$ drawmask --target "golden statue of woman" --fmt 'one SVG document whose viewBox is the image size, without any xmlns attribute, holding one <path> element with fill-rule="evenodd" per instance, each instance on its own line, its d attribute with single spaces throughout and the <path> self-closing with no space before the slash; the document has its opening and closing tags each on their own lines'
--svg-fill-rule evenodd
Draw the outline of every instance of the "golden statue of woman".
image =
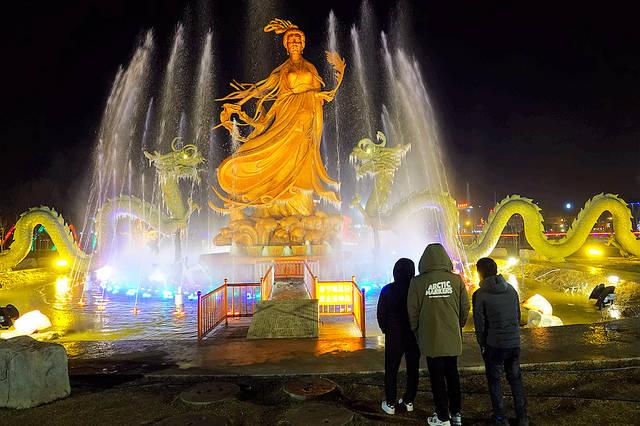
<svg viewBox="0 0 640 426">
<path fill-rule="evenodd" d="M 243 143 L 231 156 L 223 161 L 217 170 L 218 182 L 222 190 L 213 189 L 224 203 L 224 209 L 210 203 L 213 209 L 226 213 L 249 208 L 255 208 L 254 217 L 283 217 L 297 215 L 308 216 L 314 213 L 313 193 L 325 201 L 335 204 L 339 203 L 338 195 L 331 188 L 338 189 L 339 183 L 329 177 L 321 159 L 320 148 L 323 123 L 323 104 L 333 100 L 343 77 L 345 62 L 338 54 L 327 52 L 327 60 L 334 67 L 337 83 L 333 90 L 321 91 L 324 84 L 315 67 L 302 56 L 305 45 L 305 35 L 297 26 L 288 21 L 274 19 L 263 30 L 283 35 L 283 43 L 289 56 L 288 60 L 273 70 L 267 78 L 254 84 L 231 83 L 236 90 L 220 100 L 237 102 L 223 104 L 223 110 L 220 115 L 221 124 L 237 139 Z M 242 110 L 242 106 L 252 99 L 256 100 L 255 114 L 251 116 Z M 252 130 L 247 137 L 240 137 L 236 125 L 252 126 Z"/>
</svg>

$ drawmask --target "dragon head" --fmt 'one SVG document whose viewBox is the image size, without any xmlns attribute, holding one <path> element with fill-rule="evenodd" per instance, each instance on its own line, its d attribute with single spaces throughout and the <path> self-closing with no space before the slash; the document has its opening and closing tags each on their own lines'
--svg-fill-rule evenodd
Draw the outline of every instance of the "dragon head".
<svg viewBox="0 0 640 426">
<path fill-rule="evenodd" d="M 361 139 L 353 149 L 350 155 L 350 161 L 353 165 L 358 179 L 362 178 L 368 175 L 375 175 L 381 173 L 395 172 L 398 168 L 403 157 L 410 150 L 410 144 L 400 145 L 393 147 L 386 147 L 386 137 L 383 132 L 378 131 L 376 135 L 377 143 L 368 138 Z"/>
<path fill-rule="evenodd" d="M 177 144 L 181 138 L 175 138 L 171 145 L 172 151 L 166 154 L 162 154 L 155 150 L 153 154 L 146 151 L 143 153 L 155 167 L 159 174 L 161 179 L 165 179 L 170 177 L 178 180 L 183 179 L 188 179 L 199 183 L 201 167 L 205 160 L 195 144 L 187 144 L 178 149 Z"/>
</svg>

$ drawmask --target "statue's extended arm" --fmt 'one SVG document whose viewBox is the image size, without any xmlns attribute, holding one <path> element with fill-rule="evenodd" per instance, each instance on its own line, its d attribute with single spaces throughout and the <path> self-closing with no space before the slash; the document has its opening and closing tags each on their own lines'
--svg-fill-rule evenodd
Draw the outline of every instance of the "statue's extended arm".
<svg viewBox="0 0 640 426">
<path fill-rule="evenodd" d="M 333 66 L 336 80 L 336 85 L 334 89 L 328 91 L 324 91 L 318 92 L 317 96 L 326 102 L 332 101 L 335 97 L 335 95 L 342 82 L 346 65 L 345 60 L 336 52 L 326 52 L 327 61 Z"/>
</svg>

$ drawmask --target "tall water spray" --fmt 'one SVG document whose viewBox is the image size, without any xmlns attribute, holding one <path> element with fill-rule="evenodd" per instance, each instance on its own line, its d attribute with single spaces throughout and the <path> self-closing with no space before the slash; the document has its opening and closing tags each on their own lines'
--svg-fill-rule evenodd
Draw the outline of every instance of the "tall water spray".
<svg viewBox="0 0 640 426">
<path fill-rule="evenodd" d="M 338 181 L 341 182 L 341 158 L 342 154 L 340 144 L 339 118 L 341 110 L 340 107 L 340 97 L 336 97 L 330 105 L 326 108 L 330 119 L 327 123 L 324 134 L 328 134 L 333 140 L 327 144 L 326 136 L 324 145 L 325 149 L 327 145 L 335 146 L 335 157 L 330 153 L 330 149 L 326 149 L 328 153 L 326 162 L 329 167 L 329 172 L 336 175 Z M 339 52 L 337 26 L 337 20 L 333 10 L 331 10 L 327 22 L 327 29 L 328 33 L 327 42 L 327 51 L 332 52 Z M 333 69 L 328 63 L 326 69 L 326 74 L 333 75 Z M 335 84 L 335 77 L 332 82 Z"/>
<path fill-rule="evenodd" d="M 283 17 L 282 11 L 281 0 L 249 0 L 245 24 L 245 37 L 244 42 L 245 48 L 243 57 L 244 73 L 240 81 L 258 81 L 266 77 L 269 72 L 282 61 L 278 59 L 283 57 L 282 53 L 282 45 L 278 39 L 274 37 L 266 37 L 263 31 L 264 26 L 272 19 L 279 17 Z"/>
<path fill-rule="evenodd" d="M 167 63 L 164 78 L 161 100 L 161 105 L 160 128 L 157 144 L 159 148 L 168 148 L 170 142 L 179 130 L 179 126 L 181 115 L 184 105 L 184 83 L 183 78 L 186 64 L 185 37 L 184 26 L 180 22 L 176 28 L 169 59 Z"/>
<path fill-rule="evenodd" d="M 394 204 L 411 198 L 421 191 L 437 194 L 449 192 L 443 151 L 433 106 L 418 61 L 405 52 L 411 51 L 411 42 L 406 36 L 395 37 L 392 44 L 383 33 L 376 34 L 375 18 L 370 4 L 365 0 L 361 5 L 358 26 L 354 25 L 349 30 L 351 48 L 349 88 L 343 96 L 352 97 L 349 107 L 351 114 L 347 117 L 336 114 L 339 119 L 335 132 L 340 135 L 338 152 L 349 153 L 358 140 L 364 137 L 374 138 L 376 130 L 383 130 L 387 137 L 387 147 L 403 144 L 411 144 L 411 152 L 407 155 L 398 171 L 386 209 L 391 209 Z M 428 242 L 442 241 L 456 259 L 464 259 L 456 229 L 450 225 L 457 222 L 455 218 L 443 217 L 443 210 L 426 207 L 406 219 L 396 232 L 384 232 L 382 245 L 396 254 L 417 258 Z M 372 183 L 346 182 L 343 178 L 343 185 L 352 187 L 351 191 L 345 187 L 343 193 L 352 191 L 363 196 L 364 203 L 374 189 Z M 397 13 L 395 25 L 404 26 L 407 22 L 398 22 L 407 16 L 403 13 Z M 341 176 L 348 175 L 348 163 L 342 165 Z M 333 35 L 329 16 L 329 39 Z M 353 211 L 354 218 L 360 213 Z"/>
<path fill-rule="evenodd" d="M 203 180 L 206 184 L 200 186 L 199 200 L 205 207 L 211 194 L 210 187 L 214 182 L 215 176 L 214 161 L 217 159 L 215 155 L 215 146 L 212 129 L 214 115 L 213 104 L 214 92 L 213 31 L 209 29 L 202 44 L 200 59 L 198 65 L 197 78 L 194 93 L 194 99 L 192 115 L 193 128 L 192 133 L 194 142 L 205 155 L 207 159 Z M 218 217 L 211 210 L 207 208 L 203 218 L 206 222 L 207 235 L 211 235 L 213 228 L 212 221 Z M 209 237 L 205 249 L 209 249 Z"/>
<path fill-rule="evenodd" d="M 98 141 L 94 157 L 94 168 L 91 188 L 85 214 L 84 230 L 88 230 L 90 220 L 95 214 L 97 210 L 105 201 L 121 191 L 128 173 L 127 165 L 132 153 L 132 148 L 146 104 L 147 100 L 149 84 L 148 74 L 151 67 L 151 59 L 154 45 L 152 32 L 148 31 L 141 44 L 134 53 L 127 69 L 120 69 L 116 75 L 106 104 L 98 134 Z M 83 232 L 84 237 L 89 238 L 90 232 Z M 119 177 L 122 181 L 118 182 Z"/>
</svg>

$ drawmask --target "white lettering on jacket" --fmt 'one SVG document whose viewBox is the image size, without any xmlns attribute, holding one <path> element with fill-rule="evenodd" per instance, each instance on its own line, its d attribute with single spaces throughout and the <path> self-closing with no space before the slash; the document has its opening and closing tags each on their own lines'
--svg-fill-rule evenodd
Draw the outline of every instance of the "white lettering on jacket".
<svg viewBox="0 0 640 426">
<path fill-rule="evenodd" d="M 449 297 L 453 292 L 451 285 L 451 281 L 442 281 L 436 283 L 430 284 L 425 293 L 429 298 L 445 298 Z"/>
</svg>

